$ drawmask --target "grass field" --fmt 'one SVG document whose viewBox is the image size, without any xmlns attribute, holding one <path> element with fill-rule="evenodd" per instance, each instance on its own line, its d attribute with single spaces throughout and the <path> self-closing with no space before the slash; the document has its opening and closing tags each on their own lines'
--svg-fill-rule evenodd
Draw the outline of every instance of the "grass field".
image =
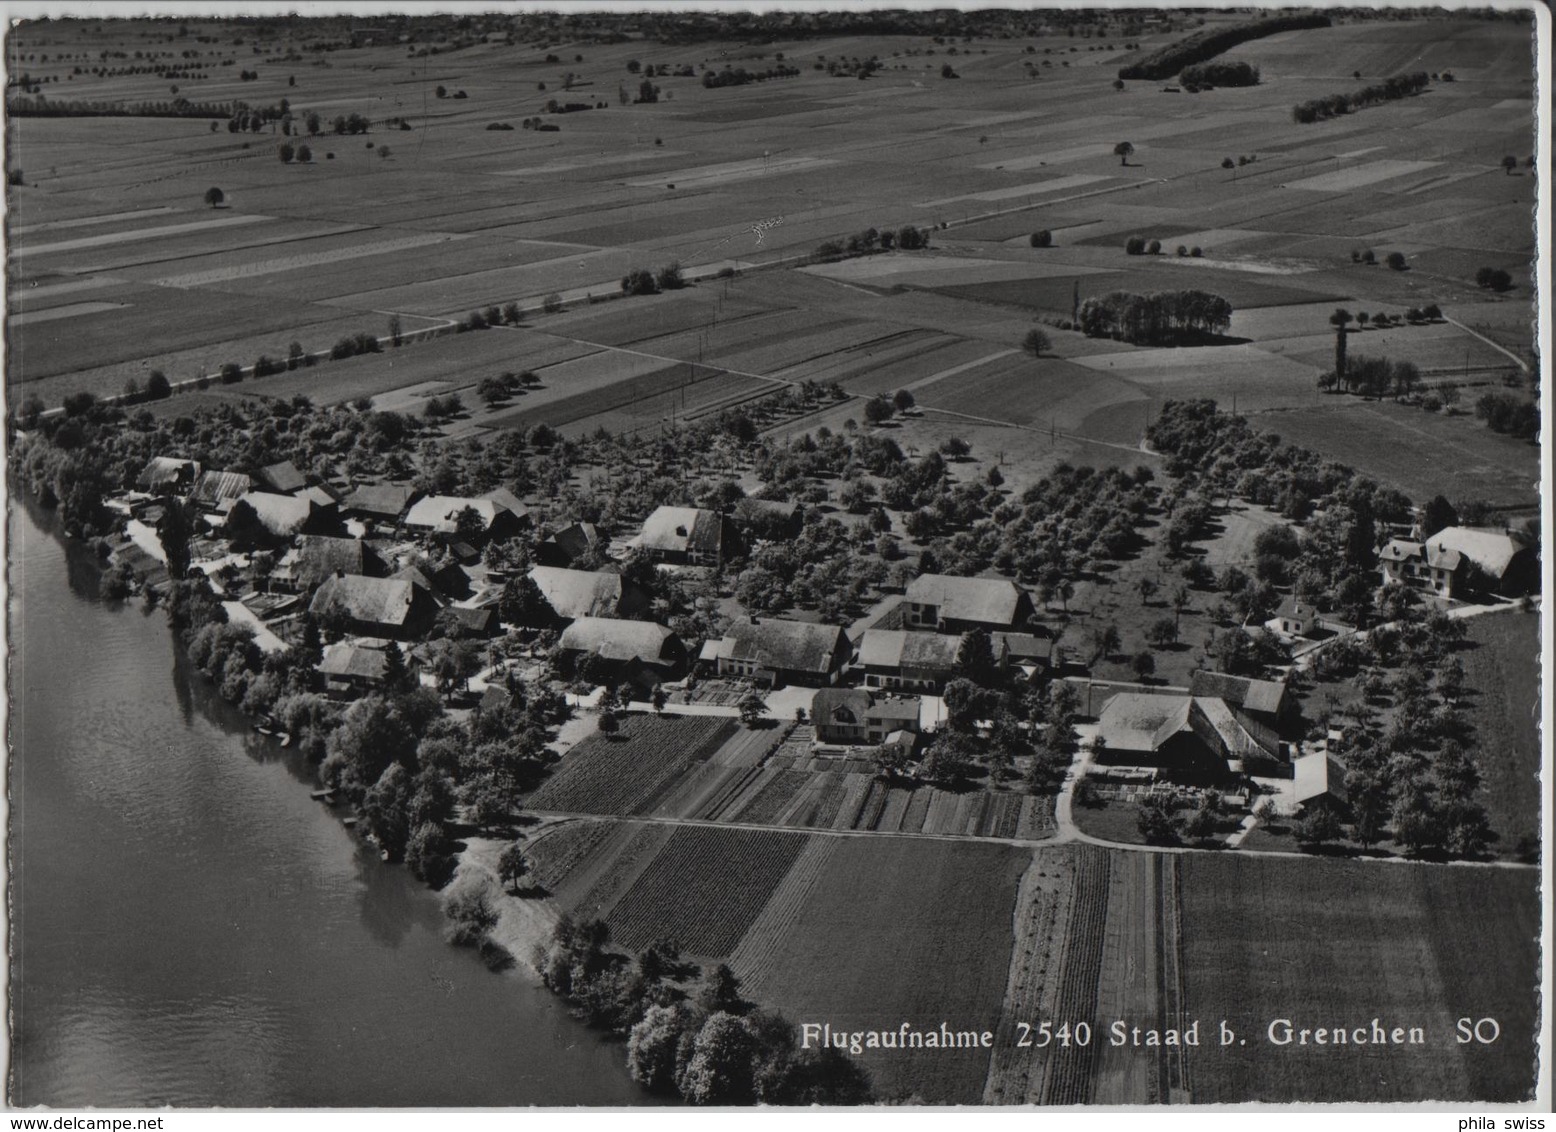
<svg viewBox="0 0 1556 1132">
<path fill-rule="evenodd" d="M 1482 799 L 1498 839 L 1493 849 L 1498 855 L 1533 859 L 1540 836 L 1539 812 L 1541 752 L 1538 727 L 1540 697 L 1538 657 L 1540 648 L 1538 616 L 1509 613 L 1473 618 L 1466 622 L 1468 640 L 1477 646 L 1459 654 L 1467 672 L 1466 686 L 1474 690 L 1471 713 L 1476 735 L 1475 751 L 1482 777 Z"/>
<path fill-rule="evenodd" d="M 1427 500 L 1440 493 L 1451 500 L 1482 499 L 1503 510 L 1525 511 L 1537 505 L 1538 453 L 1536 446 L 1494 433 L 1468 414 L 1448 417 L 1389 402 L 1366 402 L 1350 397 L 1330 397 L 1321 406 L 1255 415 L 1253 425 L 1277 433 L 1283 440 L 1321 452 L 1403 492 L 1412 499 Z"/>
<path fill-rule="evenodd" d="M 1533 1079 L 1539 905 L 1534 871 L 1382 865 L 1374 863 L 1193 854 L 1182 860 L 1183 963 L 1186 1013 L 1213 1034 L 1223 1018 L 1240 1042 L 1223 1049 L 1212 1036 L 1189 1051 L 1188 1066 L 1194 1102 L 1516 1101 L 1529 1097 Z M 1386 1027 L 1422 1027 L 1422 1045 L 1276 1045 L 1267 1037 L 1271 1023 L 1288 1018 L 1294 1027 L 1369 1027 L 1375 1017 Z M 1465 1017 L 1498 1019 L 1503 1037 L 1494 1045 L 1458 1044 L 1455 1023 Z"/>
<path fill-rule="evenodd" d="M 764 960 L 753 968 L 733 964 L 753 994 L 799 1021 L 830 1022 L 834 1030 L 892 1029 L 907 1021 L 917 1028 L 935 1028 L 944 1020 L 952 1029 L 994 1030 L 998 1024 L 1011 950 L 1011 925 L 1016 887 L 1030 860 L 1030 853 L 999 846 L 893 839 L 841 839 L 786 924 L 757 923 L 772 938 Z M 915 1097 L 931 1103 L 975 1103 L 980 1098 L 991 1055 L 988 1050 L 925 1051 L 875 1051 L 863 1059 L 881 1097 Z"/>
</svg>

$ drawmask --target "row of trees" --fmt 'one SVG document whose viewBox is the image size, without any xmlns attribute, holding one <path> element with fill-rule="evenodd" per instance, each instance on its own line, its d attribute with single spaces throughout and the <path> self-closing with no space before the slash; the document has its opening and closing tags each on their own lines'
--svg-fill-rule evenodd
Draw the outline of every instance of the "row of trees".
<svg viewBox="0 0 1556 1132">
<path fill-rule="evenodd" d="M 1078 313 L 1079 326 L 1086 335 L 1093 337 L 1109 337 L 1137 344 L 1160 345 L 1184 338 L 1219 334 L 1229 326 L 1232 305 L 1220 296 L 1197 290 L 1143 294 L 1116 292 L 1083 300 Z"/>
<path fill-rule="evenodd" d="M 1321 15 L 1295 15 L 1268 18 L 1197 32 L 1184 39 L 1159 49 L 1139 61 L 1124 67 L 1118 73 L 1121 79 L 1142 79 L 1157 80 L 1170 78 L 1191 64 L 1202 63 L 1244 42 L 1286 31 L 1330 26 L 1329 17 Z"/>
<path fill-rule="evenodd" d="M 1384 102 L 1403 98 L 1418 93 L 1429 85 L 1431 78 L 1426 72 L 1416 72 L 1408 75 L 1401 74 L 1349 93 L 1339 93 L 1306 101 L 1293 107 L 1292 116 L 1297 123 L 1312 123 Z"/>
<path fill-rule="evenodd" d="M 1259 68 L 1244 61 L 1231 62 L 1217 61 L 1185 67 L 1178 79 L 1185 88 L 1240 87 L 1257 85 L 1260 80 Z"/>
<path fill-rule="evenodd" d="M 813 254 L 818 261 L 827 262 L 843 258 L 872 254 L 878 251 L 890 251 L 895 248 L 903 250 L 920 250 L 929 246 L 930 231 L 912 226 L 905 226 L 897 230 L 879 230 L 873 227 L 840 240 L 828 241 L 818 245 Z"/>
<path fill-rule="evenodd" d="M 693 1104 L 857 1105 L 872 1100 L 868 1075 L 843 1053 L 831 1048 L 799 1048 L 793 1024 L 774 1011 L 763 1010 L 743 997 L 737 976 L 723 964 L 704 975 L 683 960 L 677 942 L 657 939 L 633 956 L 610 947 L 608 926 L 597 920 L 576 921 L 564 915 L 547 943 L 537 946 L 532 962 L 547 986 L 568 1001 L 580 1018 L 625 1040 L 628 1071 L 634 1080 L 651 1092 L 679 1097 Z"/>
<path fill-rule="evenodd" d="M 683 288 L 686 284 L 680 265 L 675 261 L 659 269 L 657 273 L 644 268 L 633 268 L 621 280 L 621 291 L 629 295 L 651 295 L 666 290 L 675 290 Z"/>
</svg>

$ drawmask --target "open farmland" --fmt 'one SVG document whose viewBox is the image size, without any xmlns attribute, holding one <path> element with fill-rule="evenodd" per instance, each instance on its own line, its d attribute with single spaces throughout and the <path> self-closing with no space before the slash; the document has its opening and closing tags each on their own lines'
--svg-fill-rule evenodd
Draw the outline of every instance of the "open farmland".
<svg viewBox="0 0 1556 1132">
<path fill-rule="evenodd" d="M 1539 670 L 1535 662 L 1540 650 L 1538 617 L 1526 614 L 1504 613 L 1470 619 L 1467 638 L 1475 646 L 1461 654 L 1467 675 L 1466 684 L 1477 692 L 1471 701 L 1477 760 L 1482 775 L 1482 792 L 1493 832 L 1498 836 L 1492 850 L 1498 855 L 1534 861 L 1540 837 L 1538 776 L 1541 768 L 1540 739 L 1537 726 L 1540 701 Z"/>
<path fill-rule="evenodd" d="M 623 815 L 649 812 L 658 796 L 693 765 L 705 759 L 725 741 L 737 724 L 727 717 L 631 715 L 624 718 L 616 735 L 594 735 L 572 749 L 555 772 L 528 800 L 529 809 Z"/>
<path fill-rule="evenodd" d="M 1538 975 L 1539 902 L 1533 871 L 1379 865 L 1369 862 L 1260 858 L 1241 855 L 1193 854 L 1182 858 L 1183 976 L 1187 1017 L 1201 1019 L 1201 1030 L 1224 1018 L 1241 1043 L 1223 1049 L 1210 1037 L 1187 1053 L 1194 1102 L 1516 1101 L 1528 1098 L 1536 1022 L 1534 988 Z M 1287 1018 L 1295 1028 L 1369 1027 L 1375 1017 L 1386 1027 L 1422 1027 L 1422 1045 L 1275 1045 L 1268 1039 L 1271 1023 Z M 1498 1018 L 1502 1038 L 1492 1045 L 1456 1041 L 1456 1022 L 1464 1016 Z"/>
</svg>

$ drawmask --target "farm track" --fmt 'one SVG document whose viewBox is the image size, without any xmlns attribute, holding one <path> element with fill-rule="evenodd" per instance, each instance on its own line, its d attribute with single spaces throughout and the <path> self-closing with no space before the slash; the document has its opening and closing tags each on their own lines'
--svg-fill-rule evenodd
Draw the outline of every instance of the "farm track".
<svg viewBox="0 0 1556 1132">
<path fill-rule="evenodd" d="M 1003 838 L 955 832 L 943 833 L 860 829 L 848 826 L 826 825 L 795 827 L 744 821 L 719 821 L 702 818 L 653 816 L 649 815 L 606 815 L 569 811 L 526 809 L 527 813 L 546 819 L 584 818 L 672 827 L 685 826 L 777 832 L 796 832 L 841 838 L 889 838 L 967 842 L 1035 848 L 1055 844 L 1055 838 Z M 852 811 L 840 806 L 839 813 L 859 814 L 867 792 L 862 783 L 856 790 Z"/>
</svg>

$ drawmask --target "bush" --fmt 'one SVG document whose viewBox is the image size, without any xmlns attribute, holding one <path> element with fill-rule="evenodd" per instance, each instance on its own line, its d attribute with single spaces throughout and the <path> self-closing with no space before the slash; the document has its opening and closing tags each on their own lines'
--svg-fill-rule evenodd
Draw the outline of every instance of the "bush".
<svg viewBox="0 0 1556 1132">
<path fill-rule="evenodd" d="M 234 384 L 243 381 L 243 372 L 242 367 L 235 363 L 230 362 L 223 364 L 219 372 L 221 382 L 225 384 Z"/>
<path fill-rule="evenodd" d="M 1191 247 L 1190 254 L 1191 258 L 1198 258 L 1202 257 L 1202 248 L 1198 246 Z"/>
<path fill-rule="evenodd" d="M 634 268 L 621 280 L 621 290 L 627 295 L 649 295 L 658 293 L 659 287 L 653 274 L 650 270 L 642 268 Z"/>
<path fill-rule="evenodd" d="M 1147 247 L 1147 254 L 1152 255 L 1160 254 L 1162 246 L 1160 240 L 1151 240 Z"/>
<path fill-rule="evenodd" d="M 543 298 L 543 310 L 547 313 L 553 314 L 560 312 L 563 308 L 563 301 L 559 293 L 553 292 Z"/>
<path fill-rule="evenodd" d="M 1386 262 L 1388 267 L 1396 271 L 1403 271 L 1406 267 L 1406 258 L 1403 253 L 1396 251 L 1390 253 L 1387 257 Z"/>
<path fill-rule="evenodd" d="M 1029 238 L 1029 245 L 1034 248 L 1045 248 L 1052 245 L 1052 233 L 1048 230 L 1040 230 L 1031 234 Z"/>
<path fill-rule="evenodd" d="M 168 379 L 162 371 L 154 369 L 148 378 L 145 390 L 146 399 L 151 400 L 165 399 L 171 395 L 171 387 Z"/>
<path fill-rule="evenodd" d="M 1126 240 L 1125 248 L 1126 254 L 1133 255 L 1140 255 L 1144 254 L 1147 246 L 1144 237 L 1132 236 Z"/>
<path fill-rule="evenodd" d="M 655 280 L 661 290 L 675 290 L 684 288 L 686 284 L 679 263 L 673 262 L 660 269 Z"/>
<path fill-rule="evenodd" d="M 446 892 L 443 901 L 443 910 L 449 921 L 448 935 L 450 942 L 464 946 L 480 946 L 498 922 L 495 886 L 488 876 L 475 873 L 465 873 Z"/>
<path fill-rule="evenodd" d="M 1511 276 L 1506 270 L 1488 267 L 1483 267 L 1477 272 L 1476 279 L 1477 285 L 1483 288 L 1488 288 L 1499 292 L 1508 290 L 1512 284 Z"/>
</svg>

